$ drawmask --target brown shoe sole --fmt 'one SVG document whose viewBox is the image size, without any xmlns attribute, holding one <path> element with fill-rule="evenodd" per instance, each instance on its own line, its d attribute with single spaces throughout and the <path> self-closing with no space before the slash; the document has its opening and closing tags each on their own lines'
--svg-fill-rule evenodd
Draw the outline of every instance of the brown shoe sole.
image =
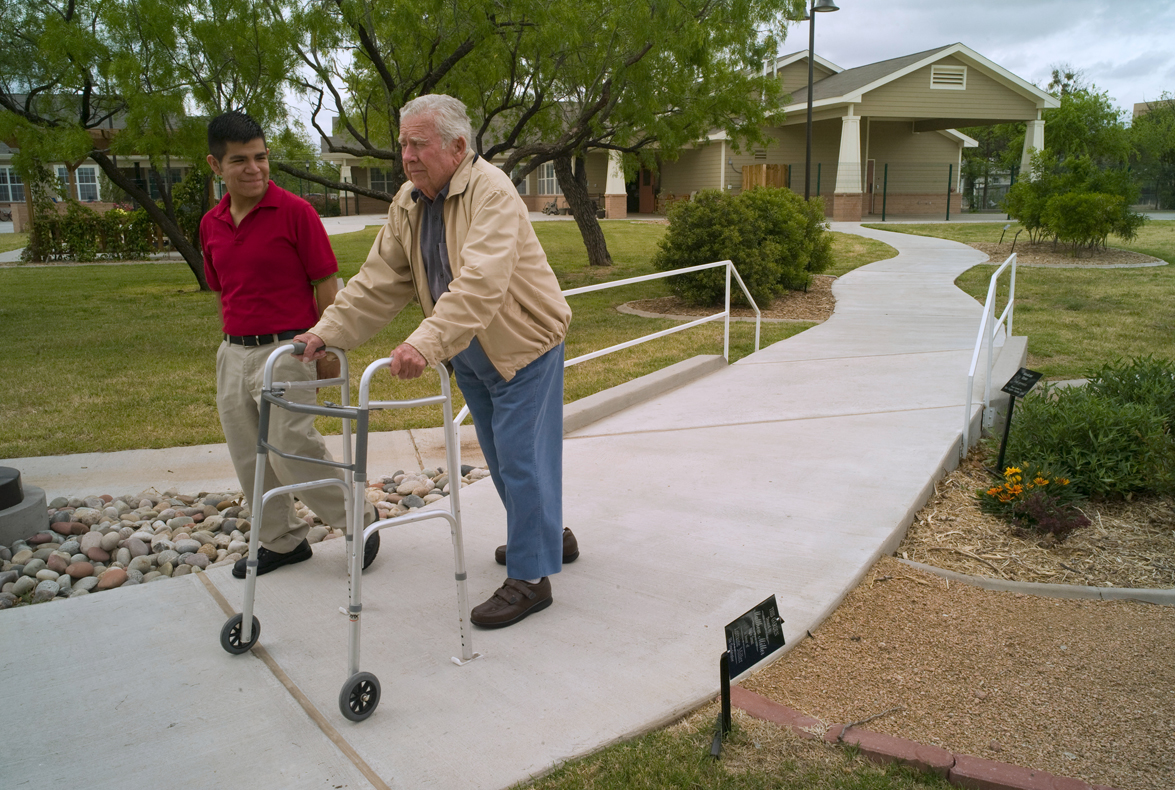
<svg viewBox="0 0 1175 790">
<path fill-rule="evenodd" d="M 516 617 L 508 621 L 494 622 L 479 622 L 471 616 L 470 622 L 480 628 L 487 629 L 500 628 L 512 625 L 524 619 L 531 614 L 548 608 L 553 602 L 553 597 L 546 599 L 523 611 Z"/>
</svg>

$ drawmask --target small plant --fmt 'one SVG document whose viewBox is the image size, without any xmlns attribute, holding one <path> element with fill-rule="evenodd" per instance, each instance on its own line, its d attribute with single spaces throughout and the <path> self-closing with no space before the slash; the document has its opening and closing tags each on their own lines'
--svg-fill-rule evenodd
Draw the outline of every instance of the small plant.
<svg viewBox="0 0 1175 790">
<path fill-rule="evenodd" d="M 983 512 L 1003 518 L 1016 527 L 1026 532 L 1048 535 L 1059 541 L 1063 540 L 1075 529 L 1089 525 L 1090 521 L 1078 507 L 1079 497 L 1067 478 L 1051 475 L 1041 469 L 1030 469 L 1027 474 L 1020 467 L 1005 468 L 1003 484 L 979 490 L 977 494 Z"/>
</svg>

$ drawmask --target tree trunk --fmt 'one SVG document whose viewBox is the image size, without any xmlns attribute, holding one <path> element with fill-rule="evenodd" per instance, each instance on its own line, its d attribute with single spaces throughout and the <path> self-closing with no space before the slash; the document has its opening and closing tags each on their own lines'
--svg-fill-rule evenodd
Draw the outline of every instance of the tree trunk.
<svg viewBox="0 0 1175 790">
<path fill-rule="evenodd" d="M 176 250 L 180 252 L 193 274 L 202 292 L 210 290 L 204 275 L 204 269 L 201 251 L 184 235 L 174 215 L 165 211 L 151 198 L 149 194 L 119 170 L 104 152 L 94 151 L 90 156 L 102 169 L 114 184 L 121 188 L 141 205 L 155 223 L 167 236 Z"/>
<path fill-rule="evenodd" d="M 597 206 L 587 193 L 586 172 L 582 165 L 576 168 L 577 172 L 573 173 L 571 157 L 561 156 L 554 160 L 555 173 L 581 233 L 588 254 L 589 264 L 593 266 L 612 266 L 612 261 L 608 252 L 605 239 L 596 216 Z"/>
</svg>

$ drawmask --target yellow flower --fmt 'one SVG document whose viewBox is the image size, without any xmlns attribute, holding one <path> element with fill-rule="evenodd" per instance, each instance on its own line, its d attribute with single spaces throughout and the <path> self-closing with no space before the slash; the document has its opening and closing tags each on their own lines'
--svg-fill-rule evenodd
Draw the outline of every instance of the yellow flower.
<svg viewBox="0 0 1175 790">
<path fill-rule="evenodd" d="M 1034 483 L 1040 486 L 1045 486 L 1049 483 L 1048 479 L 1039 476 L 1034 479 Z"/>
<path fill-rule="evenodd" d="M 1059 482 L 1063 485 L 1068 485 L 1070 481 L 1068 479 L 1062 478 Z"/>
<path fill-rule="evenodd" d="M 1022 473 L 1022 469 L 1015 467 L 1007 467 L 1005 472 L 1005 476 L 1010 476 L 1014 474 L 1018 474 Z"/>
</svg>

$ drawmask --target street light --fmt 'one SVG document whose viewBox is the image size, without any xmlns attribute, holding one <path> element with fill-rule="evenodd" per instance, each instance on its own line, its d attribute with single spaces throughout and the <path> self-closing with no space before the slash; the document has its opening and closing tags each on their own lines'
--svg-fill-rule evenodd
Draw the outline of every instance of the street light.
<svg viewBox="0 0 1175 790">
<path fill-rule="evenodd" d="M 805 200 L 810 200 L 812 142 L 812 123 L 813 101 L 812 95 L 814 76 L 814 12 L 833 12 L 839 9 L 832 0 L 814 0 L 808 13 L 809 29 L 809 45 L 807 97 L 806 138 L 805 183 Z"/>
</svg>

